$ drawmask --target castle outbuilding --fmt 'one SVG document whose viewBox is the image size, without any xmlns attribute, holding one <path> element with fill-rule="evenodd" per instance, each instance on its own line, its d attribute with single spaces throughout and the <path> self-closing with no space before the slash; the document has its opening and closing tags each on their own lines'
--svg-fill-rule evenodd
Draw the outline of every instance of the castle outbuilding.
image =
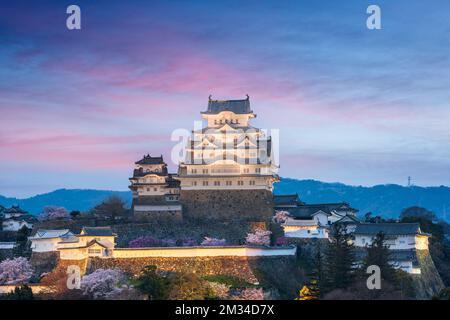
<svg viewBox="0 0 450 320">
<path fill-rule="evenodd" d="M 136 219 L 145 219 L 157 216 L 172 216 L 181 217 L 182 208 L 179 202 L 179 182 L 173 178 L 173 175 L 168 173 L 167 166 L 163 159 L 162 155 L 158 157 L 153 157 L 148 154 L 144 156 L 141 160 L 135 162 L 135 168 L 133 173 L 133 177 L 129 179 L 131 183 L 130 188 L 132 191 L 132 208 Z"/>
</svg>

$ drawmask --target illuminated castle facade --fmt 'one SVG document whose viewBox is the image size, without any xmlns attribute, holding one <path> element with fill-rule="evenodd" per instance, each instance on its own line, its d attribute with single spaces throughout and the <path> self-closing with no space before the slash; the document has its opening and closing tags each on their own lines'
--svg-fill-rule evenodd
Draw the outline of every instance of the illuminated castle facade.
<svg viewBox="0 0 450 320">
<path fill-rule="evenodd" d="M 273 183 L 279 180 L 277 173 L 278 166 L 275 164 L 272 140 L 263 130 L 253 127 L 250 121 L 257 116 L 251 111 L 249 96 L 242 100 L 213 100 L 209 98 L 207 110 L 201 114 L 206 125 L 197 130 L 193 130 L 185 149 L 185 158 L 179 165 L 177 175 L 168 175 L 166 166 L 158 167 L 158 172 L 151 168 L 146 174 L 146 169 L 136 168 L 134 177 L 130 179 L 132 184 L 130 188 L 134 191 L 134 210 L 160 212 L 167 200 L 167 189 L 180 196 L 171 204 L 181 206 L 183 217 L 207 219 L 227 219 L 264 220 L 270 219 L 273 213 Z M 157 193 L 152 189 L 153 185 L 143 185 L 142 178 L 154 180 L 163 189 Z M 171 180 L 175 180 L 180 184 L 171 183 L 176 187 L 172 191 L 169 185 Z M 166 197 L 163 201 L 155 199 L 157 195 Z M 135 206 L 142 203 L 146 203 L 145 207 Z M 138 166 L 142 165 L 137 161 Z"/>
</svg>

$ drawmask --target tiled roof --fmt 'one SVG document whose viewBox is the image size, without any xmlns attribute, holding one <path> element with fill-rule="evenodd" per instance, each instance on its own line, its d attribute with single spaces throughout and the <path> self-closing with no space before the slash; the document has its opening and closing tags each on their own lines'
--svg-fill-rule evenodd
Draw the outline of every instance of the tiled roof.
<svg viewBox="0 0 450 320">
<path fill-rule="evenodd" d="M 53 230 L 43 229 L 39 229 L 34 236 L 30 237 L 30 239 L 48 239 L 62 237 L 68 237 L 73 236 L 73 234 L 69 229 Z"/>
<path fill-rule="evenodd" d="M 288 226 L 318 226 L 318 224 L 315 219 L 307 220 L 302 220 L 294 219 L 290 218 L 292 219 L 287 219 L 283 224 L 283 225 Z"/>
<path fill-rule="evenodd" d="M 22 214 L 24 215 L 17 216 L 5 219 L 5 221 L 13 220 L 14 221 L 24 221 L 28 223 L 33 223 L 38 221 L 37 218 L 29 214 Z"/>
<path fill-rule="evenodd" d="M 179 188 L 180 186 L 181 181 L 173 178 L 175 177 L 172 177 L 177 175 L 175 174 L 176 175 L 169 174 L 168 178 L 166 179 L 167 187 L 168 188 Z"/>
<path fill-rule="evenodd" d="M 13 205 L 11 208 L 5 209 L 3 211 L 4 214 L 12 214 L 19 213 L 24 214 L 28 213 L 28 212 L 22 209 L 17 205 Z"/>
<path fill-rule="evenodd" d="M 292 205 L 296 205 L 300 202 L 298 194 L 294 194 L 290 195 L 274 195 L 274 204 L 275 206 Z"/>
<path fill-rule="evenodd" d="M 230 111 L 236 114 L 245 114 L 252 113 L 250 106 L 249 96 L 247 94 L 247 99 L 239 100 L 212 100 L 210 95 L 208 103 L 208 108 L 206 112 L 202 112 L 205 114 L 217 114 L 223 111 Z"/>
<path fill-rule="evenodd" d="M 89 236 L 115 236 L 115 235 L 110 227 L 83 227 L 81 232 L 80 235 Z"/>
<path fill-rule="evenodd" d="M 137 164 L 165 164 L 163 160 L 163 156 L 162 155 L 158 157 L 153 157 L 148 154 L 147 155 L 143 155 L 145 156 L 140 160 L 134 163 Z"/>
<path fill-rule="evenodd" d="M 419 223 L 362 223 L 358 224 L 353 234 L 360 234 L 375 235 L 381 232 L 387 235 L 400 235 L 419 234 L 421 233 Z"/>
</svg>

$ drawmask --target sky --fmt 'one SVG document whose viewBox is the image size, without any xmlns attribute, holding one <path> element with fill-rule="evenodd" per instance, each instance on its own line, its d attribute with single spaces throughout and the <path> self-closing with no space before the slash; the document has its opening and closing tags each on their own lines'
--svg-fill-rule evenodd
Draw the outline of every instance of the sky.
<svg viewBox="0 0 450 320">
<path fill-rule="evenodd" d="M 228 1 L 118 1 L 108 0 L 8 1 L 0 0 L 0 195 L 25 197 L 62 188 L 80 188 L 126 190 L 134 164 L 143 154 L 164 155 L 172 172 L 177 166 L 170 161 L 170 152 L 176 143 L 170 139 L 173 129 L 181 128 L 190 129 L 206 108 L 209 94 L 218 99 L 242 99 L 249 93 L 252 108 L 258 116 L 254 121 L 254 126 L 280 130 L 280 176 L 368 186 L 389 183 L 407 184 L 408 175 L 416 185 L 450 185 L 450 1 L 363 0 L 271 1 L 264 0 Z M 368 30 L 366 8 L 372 3 L 381 7 L 382 30 Z M 66 8 L 74 3 L 81 8 L 81 30 L 68 30 Z"/>
</svg>

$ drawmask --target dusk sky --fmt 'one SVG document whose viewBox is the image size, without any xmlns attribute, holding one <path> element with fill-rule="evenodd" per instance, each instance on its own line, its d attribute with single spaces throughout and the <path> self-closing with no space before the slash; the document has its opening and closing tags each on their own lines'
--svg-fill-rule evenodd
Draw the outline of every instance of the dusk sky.
<svg viewBox="0 0 450 320">
<path fill-rule="evenodd" d="M 176 128 L 190 129 L 206 108 L 209 94 L 218 99 L 242 99 L 249 93 L 253 111 L 258 115 L 254 122 L 256 127 L 280 129 L 281 176 L 362 185 L 393 183 L 406 184 L 409 175 L 417 185 L 450 185 L 450 4 L 449 0 L 411 1 L 388 0 L 244 1 L 84 1 L 0 1 L 0 195 L 23 197 L 63 188 L 82 188 L 126 190 L 134 164 L 143 154 L 164 155 L 172 171 L 176 171 L 176 164 L 170 162 L 170 150 L 175 144 L 169 137 Z M 82 30 L 66 29 L 66 9 L 72 3 L 81 7 Z M 380 5 L 382 14 L 382 30 L 367 30 L 367 8 L 371 4 Z"/>
</svg>

